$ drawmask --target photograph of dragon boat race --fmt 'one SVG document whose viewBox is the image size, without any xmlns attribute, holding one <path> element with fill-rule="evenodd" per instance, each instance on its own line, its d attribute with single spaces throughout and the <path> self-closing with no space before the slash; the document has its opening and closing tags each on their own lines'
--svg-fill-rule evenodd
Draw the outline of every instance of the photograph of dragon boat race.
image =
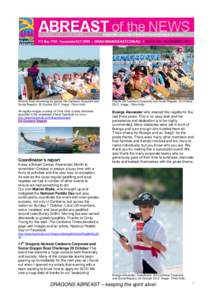
<svg viewBox="0 0 212 300">
<path fill-rule="evenodd" d="M 79 154 L 100 153 L 100 132 L 99 127 L 20 127 L 18 132 L 19 150 L 19 154 L 28 154 L 51 153 L 64 153 Z"/>
<path fill-rule="evenodd" d="M 188 46 L 184 47 L 180 46 L 148 46 L 150 47 L 142 46 L 113 46 L 113 77 L 112 81 L 113 95 L 113 100 L 117 101 L 121 100 L 128 101 L 132 100 L 141 101 L 162 101 L 166 100 L 175 101 L 180 101 L 193 100 L 194 96 L 194 52 L 193 46 Z"/>
<path fill-rule="evenodd" d="M 100 94 L 100 72 L 99 47 L 83 46 L 75 47 L 77 46 L 32 46 L 20 45 L 19 48 L 18 73 L 18 100 L 62 100 L 67 101 L 80 100 L 99 100 Z"/>
</svg>

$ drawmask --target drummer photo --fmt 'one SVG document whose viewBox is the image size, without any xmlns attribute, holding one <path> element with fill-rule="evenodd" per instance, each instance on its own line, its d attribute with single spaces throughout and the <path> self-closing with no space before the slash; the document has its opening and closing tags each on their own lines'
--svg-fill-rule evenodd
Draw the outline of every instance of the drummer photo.
<svg viewBox="0 0 212 300">
<path fill-rule="evenodd" d="M 146 102 L 165 101 L 169 100 L 173 102 L 178 101 L 189 101 L 194 99 L 194 59 L 193 46 L 175 46 L 170 47 L 164 46 L 125 46 L 127 47 L 113 46 L 113 70 L 112 79 L 113 99 L 114 103 L 120 101 L 138 101 Z"/>
<path fill-rule="evenodd" d="M 77 47 L 71 46 L 34 46 L 20 45 L 19 48 L 18 73 L 18 100 L 25 101 L 30 100 L 42 102 L 41 101 L 59 100 L 68 102 L 69 101 L 92 100 L 99 100 L 100 96 L 100 51 L 98 46 L 81 46 Z"/>
<path fill-rule="evenodd" d="M 183 183 L 183 168 L 113 168 L 113 226 L 112 230 L 113 234 L 113 273 L 158 274 L 183 274 L 182 231 L 182 225 L 183 193 L 182 189 Z"/>
</svg>

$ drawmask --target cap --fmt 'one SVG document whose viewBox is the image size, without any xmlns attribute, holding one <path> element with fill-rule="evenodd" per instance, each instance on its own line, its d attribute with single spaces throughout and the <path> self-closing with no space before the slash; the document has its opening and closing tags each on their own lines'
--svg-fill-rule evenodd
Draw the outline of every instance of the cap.
<svg viewBox="0 0 212 300">
<path fill-rule="evenodd" d="M 154 64 L 153 63 L 152 68 L 159 68 L 159 65 L 158 64 Z"/>
</svg>

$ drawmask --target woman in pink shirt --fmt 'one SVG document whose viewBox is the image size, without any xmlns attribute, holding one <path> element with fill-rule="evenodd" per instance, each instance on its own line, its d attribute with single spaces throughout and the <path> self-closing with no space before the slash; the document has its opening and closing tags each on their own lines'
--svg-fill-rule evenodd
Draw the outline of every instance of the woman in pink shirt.
<svg viewBox="0 0 212 300">
<path fill-rule="evenodd" d="M 115 73 L 113 76 L 113 99 L 124 99 L 125 95 L 125 83 L 121 81 L 120 77 Z"/>
</svg>

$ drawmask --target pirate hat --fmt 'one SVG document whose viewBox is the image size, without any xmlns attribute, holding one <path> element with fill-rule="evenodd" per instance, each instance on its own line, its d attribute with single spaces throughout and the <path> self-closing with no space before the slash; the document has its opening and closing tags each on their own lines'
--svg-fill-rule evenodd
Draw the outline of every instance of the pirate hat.
<svg viewBox="0 0 212 300">
<path fill-rule="evenodd" d="M 146 205 L 146 204 L 155 205 L 159 205 L 160 201 L 157 199 L 153 197 L 153 195 L 147 192 L 144 192 L 139 195 L 137 199 L 133 200 L 133 204 L 137 206 Z"/>
</svg>

